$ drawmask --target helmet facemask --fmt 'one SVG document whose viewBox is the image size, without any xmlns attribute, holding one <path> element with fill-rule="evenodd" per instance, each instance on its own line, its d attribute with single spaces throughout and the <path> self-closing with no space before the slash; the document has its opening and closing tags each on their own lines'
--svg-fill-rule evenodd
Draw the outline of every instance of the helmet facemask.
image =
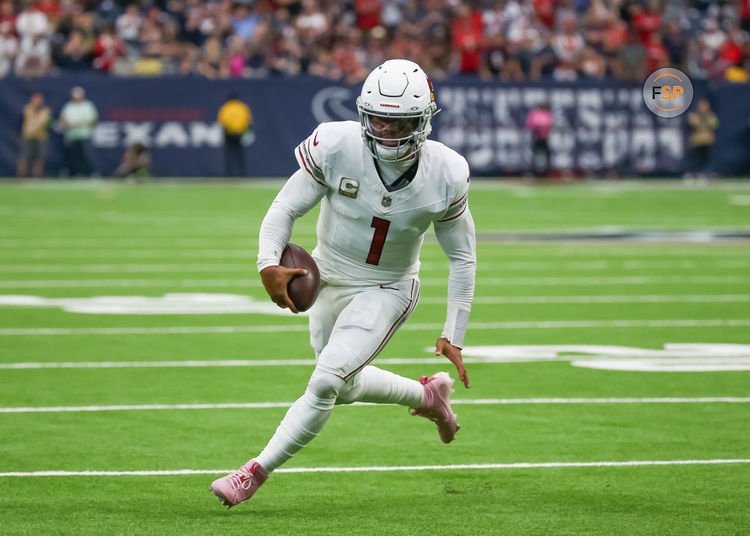
<svg viewBox="0 0 750 536">
<path fill-rule="evenodd" d="M 385 162 L 398 162 L 412 158 L 420 149 L 431 130 L 430 122 L 436 107 L 434 103 L 420 112 L 405 114 L 377 112 L 364 108 L 358 98 L 357 105 L 364 141 L 372 155 L 378 160 Z"/>
</svg>

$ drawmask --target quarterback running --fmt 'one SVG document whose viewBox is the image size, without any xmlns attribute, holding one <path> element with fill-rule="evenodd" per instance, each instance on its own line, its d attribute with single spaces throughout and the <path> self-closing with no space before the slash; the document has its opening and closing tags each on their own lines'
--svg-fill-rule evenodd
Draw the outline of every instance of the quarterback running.
<svg viewBox="0 0 750 536">
<path fill-rule="evenodd" d="M 468 208 L 469 166 L 464 158 L 441 143 L 426 139 L 431 131 L 431 120 L 438 110 L 430 80 L 416 63 L 401 59 L 387 61 L 368 75 L 357 102 L 360 123 L 352 121 L 323 123 L 294 150 L 300 168 L 291 176 L 273 202 L 264 219 L 259 234 L 258 269 L 267 292 L 277 305 L 298 312 L 287 293 L 287 283 L 305 270 L 280 266 L 280 257 L 291 236 L 294 221 L 320 202 L 320 213 L 316 229 L 317 245 L 312 254 L 321 274 L 319 295 L 309 314 L 310 340 L 317 362 L 304 394 L 293 403 L 264 450 L 236 471 L 214 481 L 209 488 L 227 508 L 249 499 L 275 470 L 319 434 L 335 405 L 357 402 L 400 404 L 435 422 L 441 441 L 451 443 L 459 427 L 450 403 L 453 381 L 445 371 L 414 381 L 370 365 L 415 309 L 419 298 L 419 254 L 425 233 L 431 224 L 450 265 L 446 320 L 434 353 L 447 357 L 456 367 L 459 378 L 468 389 L 470 383 L 461 355 L 474 289 L 476 263 L 474 222 Z"/>
</svg>

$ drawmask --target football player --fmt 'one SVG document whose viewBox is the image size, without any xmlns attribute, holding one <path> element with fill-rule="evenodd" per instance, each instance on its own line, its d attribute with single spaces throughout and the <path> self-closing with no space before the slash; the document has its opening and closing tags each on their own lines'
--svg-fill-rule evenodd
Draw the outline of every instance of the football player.
<svg viewBox="0 0 750 536">
<path fill-rule="evenodd" d="M 316 231 L 318 242 L 312 254 L 321 273 L 321 288 L 309 315 L 310 341 L 318 361 L 303 395 L 291 406 L 263 452 L 236 471 L 213 482 L 210 489 L 229 508 L 251 497 L 274 470 L 295 454 L 321 431 L 335 405 L 362 402 L 398 404 L 414 409 L 411 413 L 435 421 L 441 441 L 449 443 L 459 428 L 450 404 L 453 380 L 445 371 L 415 381 L 369 365 L 415 309 L 419 296 L 419 252 L 427 229 L 431 224 L 450 263 L 447 315 L 443 331 L 436 343 L 435 355 L 444 355 L 456 366 L 459 377 L 467 389 L 470 383 L 461 355 L 474 289 L 476 259 L 474 222 L 468 208 L 469 168 L 464 158 L 441 143 L 427 140 L 437 108 L 430 80 L 416 63 L 402 59 L 386 61 L 367 77 L 357 102 L 360 123 L 350 121 L 323 123 L 294 150 L 300 169 L 291 176 L 270 207 L 260 228 L 258 268 L 265 287 L 274 303 L 297 312 L 286 291 L 290 279 L 306 271 L 279 266 L 280 255 L 291 237 L 293 222 L 321 202 Z"/>
</svg>

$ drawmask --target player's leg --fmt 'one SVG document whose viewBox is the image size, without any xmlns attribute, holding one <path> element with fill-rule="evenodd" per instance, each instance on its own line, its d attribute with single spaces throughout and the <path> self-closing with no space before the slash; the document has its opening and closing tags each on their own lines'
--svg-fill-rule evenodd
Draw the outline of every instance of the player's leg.
<svg viewBox="0 0 750 536">
<path fill-rule="evenodd" d="M 435 422 L 441 440 L 446 443 L 451 442 L 459 428 L 450 404 L 450 397 L 454 380 L 444 371 L 429 377 L 424 376 L 417 381 L 368 365 L 361 367 L 360 362 L 369 363 L 382 349 L 390 338 L 409 316 L 416 305 L 419 288 L 416 280 L 416 290 L 403 288 L 404 283 L 371 288 L 358 294 L 340 316 L 325 352 L 331 351 L 331 357 L 345 356 L 344 362 L 335 363 L 329 358 L 325 363 L 330 366 L 336 364 L 338 368 L 332 371 L 344 375 L 347 381 L 340 391 L 336 404 L 359 402 L 397 404 L 416 409 L 411 414 L 425 417 Z M 385 311 L 403 308 L 406 302 L 405 313 L 394 322 Z M 360 327 L 349 333 L 347 328 L 351 323 Z M 362 359 L 373 347 L 377 349 L 366 359 Z M 401 285 L 401 298 L 393 292 Z M 404 297 L 412 297 L 408 301 Z"/>
<path fill-rule="evenodd" d="M 322 428 L 329 416 L 341 388 L 345 383 L 343 379 L 336 375 L 316 367 L 304 393 L 288 410 L 271 439 L 261 453 L 238 470 L 213 482 L 210 488 L 225 506 L 230 507 L 250 498 L 265 481 L 270 473 L 291 457 L 313 439 Z M 338 287 L 323 286 L 310 313 L 310 323 L 311 341 L 317 357 L 326 345 L 334 326 L 337 316 L 352 298 L 354 290 Z"/>
<path fill-rule="evenodd" d="M 408 318 L 406 311 L 413 309 L 412 300 L 402 295 L 403 291 L 389 291 L 381 290 L 381 294 L 373 295 L 359 288 L 323 286 L 310 315 L 311 344 L 315 351 L 318 363 L 305 392 L 290 408 L 266 447 L 255 460 L 267 471 L 273 471 L 291 457 L 314 438 L 326 422 L 340 393 L 346 384 L 346 377 L 366 364 L 365 360 L 376 356 L 380 346 L 396 329 L 376 328 L 384 317 L 391 327 Z"/>
<path fill-rule="evenodd" d="M 384 403 L 402 405 L 414 410 L 410 413 L 427 418 L 435 423 L 441 440 L 445 443 L 451 442 L 459 428 L 450 403 L 454 380 L 446 372 L 440 372 L 430 377 L 422 376 L 418 382 L 372 366 L 366 366 L 363 370 L 350 379 L 341 391 L 336 404 L 349 404 L 355 402 Z"/>
<path fill-rule="evenodd" d="M 391 372 L 368 365 L 348 381 L 337 399 L 337 404 L 349 404 L 355 402 L 361 402 L 387 404 L 397 404 L 412 408 L 418 408 L 422 406 L 424 398 L 424 386 L 418 381 L 400 376 Z"/>
<path fill-rule="evenodd" d="M 267 472 L 273 471 L 313 439 L 322 428 L 348 379 L 364 368 L 380 351 L 392 334 L 408 317 L 416 304 L 419 283 L 415 280 L 398 284 L 389 289 L 377 287 L 366 289 L 331 287 L 324 288 L 314 309 L 311 313 L 311 341 L 318 355 L 318 363 L 305 392 L 289 410 L 266 447 L 256 459 Z M 407 401 L 416 402 L 415 408 L 421 403 L 420 397 L 421 385 L 415 382 Z"/>
</svg>

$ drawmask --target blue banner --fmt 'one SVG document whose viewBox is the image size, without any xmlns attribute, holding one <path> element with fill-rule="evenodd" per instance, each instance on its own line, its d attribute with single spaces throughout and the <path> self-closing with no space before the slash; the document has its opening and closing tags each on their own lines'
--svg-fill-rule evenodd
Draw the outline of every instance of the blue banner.
<svg viewBox="0 0 750 536">
<path fill-rule="evenodd" d="M 99 173 L 109 176 L 120 163 L 125 148 L 139 141 L 151 149 L 153 176 L 220 176 L 223 172 L 223 134 L 216 120 L 218 110 L 232 91 L 250 106 L 254 117 L 253 132 L 246 141 L 245 150 L 249 177 L 286 177 L 297 167 L 291 150 L 321 122 L 356 118 L 355 101 L 359 88 L 311 77 L 216 81 L 192 77 L 130 78 L 67 74 L 60 77 L 34 80 L 6 79 L 0 82 L 0 176 L 13 176 L 18 155 L 21 111 L 33 92 L 42 91 L 56 118 L 72 87 L 81 85 L 101 116 L 93 140 Z M 518 175 L 530 168 L 531 139 L 523 124 L 530 109 L 542 100 L 550 102 L 556 125 L 550 138 L 553 167 L 592 174 L 667 176 L 683 173 L 689 150 L 686 114 L 676 119 L 661 119 L 648 112 L 642 102 L 640 86 L 601 82 L 508 84 L 483 82 L 475 77 L 456 77 L 436 83 L 436 98 L 442 110 L 435 118 L 432 138 L 444 142 L 467 157 L 474 175 Z M 750 84 L 708 86 L 697 84 L 695 98 L 708 97 L 719 119 L 718 137 L 711 156 L 711 170 L 724 175 L 750 174 Z M 56 177 L 63 167 L 61 134 L 52 132 L 45 174 Z"/>
</svg>

